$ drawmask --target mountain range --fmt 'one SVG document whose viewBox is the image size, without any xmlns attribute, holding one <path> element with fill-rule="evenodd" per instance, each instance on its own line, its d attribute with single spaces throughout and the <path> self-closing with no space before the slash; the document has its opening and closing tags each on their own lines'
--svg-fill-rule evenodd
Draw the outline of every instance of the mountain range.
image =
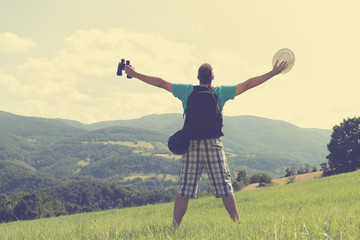
<svg viewBox="0 0 360 240">
<path fill-rule="evenodd" d="M 171 153 L 167 148 L 167 140 L 170 135 L 181 128 L 183 123 L 183 116 L 179 114 L 160 114 L 144 116 L 139 119 L 107 121 L 90 124 L 83 124 L 76 121 L 65 119 L 53 119 L 21 116 L 6 112 L 0 110 L 0 192 L 8 192 L 29 190 L 50 186 L 67 179 L 92 179 L 119 182 L 130 176 L 139 175 L 169 175 L 176 176 L 179 168 L 179 158 Z M 331 130 L 302 128 L 287 122 L 252 116 L 224 116 L 224 133 L 223 142 L 233 178 L 237 171 L 244 169 L 250 172 L 266 172 L 276 176 L 283 175 L 286 167 L 298 167 L 304 164 L 316 166 L 326 161 L 327 145 L 330 140 Z"/>
</svg>

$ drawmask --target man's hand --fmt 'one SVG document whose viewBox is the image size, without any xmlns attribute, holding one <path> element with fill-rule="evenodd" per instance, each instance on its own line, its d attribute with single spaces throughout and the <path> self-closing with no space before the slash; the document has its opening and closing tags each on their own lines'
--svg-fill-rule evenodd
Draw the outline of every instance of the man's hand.
<svg viewBox="0 0 360 240">
<path fill-rule="evenodd" d="M 277 75 L 281 73 L 288 65 L 289 64 L 285 61 L 282 61 L 278 66 L 278 60 L 277 60 L 272 70 L 272 73 L 275 75 Z"/>
<path fill-rule="evenodd" d="M 126 65 L 125 68 L 125 72 L 128 76 L 132 77 L 136 77 L 135 76 L 137 73 L 133 67 Z"/>
</svg>

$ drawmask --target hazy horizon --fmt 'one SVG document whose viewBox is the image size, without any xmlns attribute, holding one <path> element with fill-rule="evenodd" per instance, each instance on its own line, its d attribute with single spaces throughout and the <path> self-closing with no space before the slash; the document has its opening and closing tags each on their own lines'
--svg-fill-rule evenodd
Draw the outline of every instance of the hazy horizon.
<svg viewBox="0 0 360 240">
<path fill-rule="evenodd" d="M 126 119 L 115 119 L 109 120 L 99 121 L 88 123 L 81 122 L 81 121 L 69 118 L 50 118 L 32 115 L 23 115 L 4 111 L 8 113 L 23 117 L 30 117 L 41 118 L 58 120 L 73 121 L 77 122 L 84 125 L 89 125 L 96 124 L 104 122 L 121 121 L 129 121 L 139 119 L 150 116 L 155 115 L 160 115 L 175 114 L 179 115 L 179 119 L 181 120 L 183 119 L 182 115 L 184 114 L 182 113 L 171 112 L 165 113 L 158 113 L 150 114 L 138 117 Z M 249 117 L 262 118 L 274 121 L 280 121 L 288 123 L 304 129 L 313 129 L 328 130 L 332 130 L 332 127 L 328 129 L 324 128 L 302 127 L 296 124 L 280 119 L 267 118 L 259 116 L 251 115 L 239 115 L 229 116 L 225 115 L 224 118 L 229 117 Z M 226 121 L 225 119 L 224 125 L 226 126 Z M 137 126 L 133 127 L 136 128 L 136 127 Z M 1 109 L 0 112 L 2 111 Z"/>
</svg>

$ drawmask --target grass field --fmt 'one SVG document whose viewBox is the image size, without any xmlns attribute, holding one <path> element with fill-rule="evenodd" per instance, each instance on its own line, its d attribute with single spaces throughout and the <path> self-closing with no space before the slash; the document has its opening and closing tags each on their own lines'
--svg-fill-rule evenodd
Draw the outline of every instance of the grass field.
<svg viewBox="0 0 360 240">
<path fill-rule="evenodd" d="M 141 207 L 123 209 L 36 220 L 0 224 L 0 239 L 102 239 L 241 239 L 336 239 L 353 240 L 360 239 L 360 171 L 356 172 L 268 188 L 237 192 L 236 196 L 241 217 L 241 224 L 232 223 L 223 206 L 221 200 L 213 198 L 204 198 L 190 201 L 188 210 L 178 231 L 174 230 L 171 223 L 173 207 L 173 203 L 160 204 Z"/>
</svg>

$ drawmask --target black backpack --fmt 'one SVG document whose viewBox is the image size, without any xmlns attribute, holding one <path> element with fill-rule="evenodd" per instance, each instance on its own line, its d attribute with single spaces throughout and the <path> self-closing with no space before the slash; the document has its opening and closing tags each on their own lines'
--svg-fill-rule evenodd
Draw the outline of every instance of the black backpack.
<svg viewBox="0 0 360 240">
<path fill-rule="evenodd" d="M 217 96 L 214 92 L 213 88 L 205 86 L 194 86 L 193 92 L 189 96 L 187 102 L 187 107 L 185 111 L 185 119 L 184 128 L 189 135 L 189 138 L 198 140 L 203 139 L 215 138 L 220 137 L 224 135 L 222 131 L 223 122 L 222 115 L 218 102 Z"/>
</svg>

